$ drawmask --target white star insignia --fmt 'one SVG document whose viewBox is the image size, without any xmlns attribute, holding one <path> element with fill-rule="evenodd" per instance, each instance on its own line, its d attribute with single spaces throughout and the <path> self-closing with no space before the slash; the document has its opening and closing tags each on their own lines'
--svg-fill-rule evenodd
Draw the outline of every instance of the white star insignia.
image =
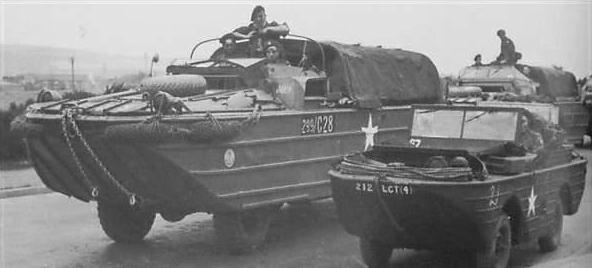
<svg viewBox="0 0 592 268">
<path fill-rule="evenodd" d="M 378 131 L 378 126 L 372 126 L 372 116 L 373 115 L 369 114 L 368 126 L 366 127 L 362 127 L 361 129 L 366 135 L 365 146 L 364 151 L 366 151 L 373 146 L 374 146 L 374 136 Z"/>
<path fill-rule="evenodd" d="M 532 214 L 534 216 L 536 216 L 535 206 L 536 198 L 537 200 L 537 195 L 534 194 L 534 187 L 532 187 L 531 190 L 531 194 L 529 198 L 528 199 L 529 204 L 528 205 L 527 217 L 528 217 Z"/>
</svg>

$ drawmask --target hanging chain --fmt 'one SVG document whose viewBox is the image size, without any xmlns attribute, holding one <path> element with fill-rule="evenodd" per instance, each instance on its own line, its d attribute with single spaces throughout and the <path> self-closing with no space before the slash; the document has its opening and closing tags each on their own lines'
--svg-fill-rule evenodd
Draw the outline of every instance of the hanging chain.
<svg viewBox="0 0 592 268">
<path fill-rule="evenodd" d="M 130 206 L 134 206 L 137 202 L 137 196 L 128 190 L 121 184 L 115 178 L 111 173 L 104 165 L 100 160 L 86 140 L 83 135 L 81 131 L 77 125 L 73 114 L 71 109 L 65 109 L 65 115 L 63 119 L 63 126 L 64 134 L 69 145 L 71 151 L 79 168 L 82 172 L 84 179 L 89 180 L 86 174 L 83 170 L 83 168 L 71 144 L 68 134 L 67 124 L 69 123 L 74 132 L 75 135 L 78 136 L 85 148 L 91 156 L 94 161 L 101 169 L 111 182 L 115 186 L 128 197 Z M 93 190 L 98 196 L 98 190 L 94 186 Z"/>
<path fill-rule="evenodd" d="M 91 188 L 91 196 L 95 201 L 98 196 L 99 192 L 97 186 L 92 183 L 85 171 L 83 167 L 79 158 L 74 149 L 71 141 L 71 137 L 75 137 L 73 133 L 69 132 L 68 127 L 68 121 L 72 116 L 72 111 L 69 109 L 64 109 L 63 114 L 61 122 L 63 134 L 69 149 L 73 157 L 75 163 L 78 169 L 82 175 L 83 181 L 87 187 Z"/>
</svg>

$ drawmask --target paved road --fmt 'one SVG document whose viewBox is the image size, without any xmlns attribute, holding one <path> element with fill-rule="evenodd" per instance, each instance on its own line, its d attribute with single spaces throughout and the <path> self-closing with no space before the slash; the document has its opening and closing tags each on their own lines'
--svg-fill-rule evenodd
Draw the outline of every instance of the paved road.
<svg viewBox="0 0 592 268">
<path fill-rule="evenodd" d="M 144 242 L 136 245 L 122 245 L 114 243 L 101 231 L 96 214 L 96 204 L 84 203 L 53 193 L 15 198 L 0 199 L 0 267 L 292 267 L 363 267 L 355 238 L 347 234 L 338 223 L 331 201 L 314 205 L 318 213 L 305 215 L 295 210 L 285 209 L 273 226 L 269 240 L 263 248 L 250 254 L 237 256 L 227 254 L 215 241 L 211 217 L 206 214 L 194 214 L 177 223 L 169 223 L 159 218 Z M 586 192 L 579 212 L 573 216 L 565 217 L 564 224 L 563 244 L 557 251 L 541 255 L 534 244 L 514 248 L 510 262 L 511 267 L 537 266 L 542 267 L 580 267 L 582 260 L 589 260 L 592 252 L 592 173 L 587 178 Z M 391 259 L 392 267 L 458 267 L 462 256 L 450 256 L 427 251 L 395 250 Z M 581 151 L 586 156 L 592 160 L 592 151 Z"/>
</svg>

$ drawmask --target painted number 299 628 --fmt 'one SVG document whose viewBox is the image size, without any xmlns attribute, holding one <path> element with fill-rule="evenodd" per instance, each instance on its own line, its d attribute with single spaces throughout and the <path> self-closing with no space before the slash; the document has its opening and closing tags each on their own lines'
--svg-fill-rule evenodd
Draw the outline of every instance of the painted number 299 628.
<svg viewBox="0 0 592 268">
<path fill-rule="evenodd" d="M 323 134 L 330 133 L 334 132 L 335 124 L 335 119 L 334 115 L 316 115 L 302 118 L 301 135 Z"/>
</svg>

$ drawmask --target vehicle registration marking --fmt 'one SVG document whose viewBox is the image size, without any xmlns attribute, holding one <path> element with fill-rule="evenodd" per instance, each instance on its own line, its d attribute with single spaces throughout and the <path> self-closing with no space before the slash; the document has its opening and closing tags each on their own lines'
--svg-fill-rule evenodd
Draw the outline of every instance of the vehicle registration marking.
<svg viewBox="0 0 592 268">
<path fill-rule="evenodd" d="M 362 182 L 356 182 L 355 186 L 355 190 L 362 192 L 372 192 L 379 191 L 385 194 L 394 195 L 409 195 L 413 194 L 413 190 L 411 186 L 407 185 L 385 184 L 380 184 L 378 189 L 376 189 L 376 185 L 372 183 Z"/>
<path fill-rule="evenodd" d="M 409 142 L 412 146 L 417 148 L 418 147 L 421 145 L 421 139 L 417 139 L 411 138 Z"/>
<path fill-rule="evenodd" d="M 315 116 L 302 117 L 301 135 L 307 135 L 322 134 L 333 133 L 335 128 L 335 115 L 313 115 Z"/>
</svg>

